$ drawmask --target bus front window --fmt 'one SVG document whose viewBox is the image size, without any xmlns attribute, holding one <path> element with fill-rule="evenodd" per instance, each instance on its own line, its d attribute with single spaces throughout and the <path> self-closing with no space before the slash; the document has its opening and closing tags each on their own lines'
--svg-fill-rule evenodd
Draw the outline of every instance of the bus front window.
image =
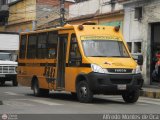
<svg viewBox="0 0 160 120">
<path fill-rule="evenodd" d="M 85 55 L 88 57 L 129 57 L 129 55 L 123 43 L 123 42 L 115 40 L 83 40 L 82 42 Z"/>
</svg>

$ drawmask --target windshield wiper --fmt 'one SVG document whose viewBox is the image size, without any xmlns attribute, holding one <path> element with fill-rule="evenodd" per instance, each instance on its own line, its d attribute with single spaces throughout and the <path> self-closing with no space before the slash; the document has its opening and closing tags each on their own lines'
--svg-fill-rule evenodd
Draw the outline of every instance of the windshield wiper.
<svg viewBox="0 0 160 120">
<path fill-rule="evenodd" d="M 109 57 L 123 57 L 128 58 L 130 56 L 106 56 Z"/>
<path fill-rule="evenodd" d="M 122 56 L 106 56 L 109 57 L 124 57 Z"/>
<path fill-rule="evenodd" d="M 107 57 L 105 56 L 87 56 L 90 57 Z"/>
<path fill-rule="evenodd" d="M 128 58 L 130 56 L 86 56 L 89 57 L 123 57 Z"/>
</svg>

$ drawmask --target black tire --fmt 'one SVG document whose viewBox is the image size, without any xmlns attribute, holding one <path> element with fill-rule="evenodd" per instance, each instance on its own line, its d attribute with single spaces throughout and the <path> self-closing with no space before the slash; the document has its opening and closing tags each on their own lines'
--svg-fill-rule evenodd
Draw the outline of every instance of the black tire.
<svg viewBox="0 0 160 120">
<path fill-rule="evenodd" d="M 17 79 L 13 79 L 12 82 L 13 87 L 14 86 L 18 86 L 18 84 Z"/>
<path fill-rule="evenodd" d="M 4 86 L 5 82 L 5 80 L 0 80 L 0 86 Z"/>
<path fill-rule="evenodd" d="M 40 89 L 41 95 L 41 96 L 45 97 L 49 96 L 49 89 Z"/>
<path fill-rule="evenodd" d="M 129 91 L 126 92 L 122 94 L 123 100 L 127 103 L 133 103 L 137 102 L 138 99 L 140 95 L 140 91 L 138 88 L 137 90 Z"/>
<path fill-rule="evenodd" d="M 72 97 L 73 96 L 77 96 L 77 93 L 73 92 L 71 92 Z"/>
<path fill-rule="evenodd" d="M 85 81 L 80 81 L 77 85 L 77 91 L 76 89 L 77 93 L 77 97 L 79 101 L 83 103 L 87 103 L 92 102 L 93 98 L 93 94 L 91 90 L 90 90 L 87 82 Z"/>
<path fill-rule="evenodd" d="M 47 89 L 43 89 L 39 88 L 39 84 L 37 79 L 36 78 L 33 82 L 33 92 L 34 96 L 38 96 L 36 97 L 43 96 L 48 96 L 49 94 L 49 90 Z"/>
</svg>

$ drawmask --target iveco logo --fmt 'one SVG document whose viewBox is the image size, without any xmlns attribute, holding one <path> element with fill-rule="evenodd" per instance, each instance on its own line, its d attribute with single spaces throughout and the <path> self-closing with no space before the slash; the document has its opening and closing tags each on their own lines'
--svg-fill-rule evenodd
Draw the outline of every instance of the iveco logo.
<svg viewBox="0 0 160 120">
<path fill-rule="evenodd" d="M 124 73 L 128 71 L 125 69 L 115 69 L 115 72 Z"/>
</svg>

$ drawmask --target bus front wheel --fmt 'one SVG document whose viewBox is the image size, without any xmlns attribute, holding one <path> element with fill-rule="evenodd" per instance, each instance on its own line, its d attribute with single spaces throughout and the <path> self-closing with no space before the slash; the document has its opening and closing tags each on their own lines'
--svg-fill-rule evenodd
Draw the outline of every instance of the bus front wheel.
<svg viewBox="0 0 160 120">
<path fill-rule="evenodd" d="M 92 92 L 89 88 L 88 83 L 85 81 L 80 81 L 79 83 L 78 81 L 77 88 L 77 96 L 79 101 L 83 103 L 87 103 L 92 102 L 93 97 L 93 93 Z"/>
<path fill-rule="evenodd" d="M 138 99 L 140 95 L 140 91 L 138 90 L 134 90 L 132 91 L 128 91 L 122 94 L 123 100 L 127 103 L 133 103 L 137 102 Z"/>
</svg>

